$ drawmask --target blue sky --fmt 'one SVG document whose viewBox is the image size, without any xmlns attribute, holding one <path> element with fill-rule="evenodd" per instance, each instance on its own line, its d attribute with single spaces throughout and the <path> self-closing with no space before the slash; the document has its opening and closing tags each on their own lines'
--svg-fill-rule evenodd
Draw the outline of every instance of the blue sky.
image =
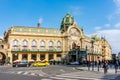
<svg viewBox="0 0 120 80">
<path fill-rule="evenodd" d="M 66 14 L 68 12 L 72 15 L 77 23 L 77 25 L 83 28 L 84 29 L 84 33 L 87 35 L 93 34 L 104 35 L 110 44 L 112 48 L 112 52 L 114 53 L 118 53 L 120 51 L 119 47 L 120 43 L 120 36 L 119 38 L 120 32 L 120 0 L 0 0 L 0 36 L 2 37 L 5 30 L 7 30 L 13 25 L 20 26 L 24 26 L 37 27 L 37 24 L 39 20 L 41 23 L 41 27 L 52 28 L 60 28 L 60 24 L 62 20 L 62 19 Z"/>
</svg>

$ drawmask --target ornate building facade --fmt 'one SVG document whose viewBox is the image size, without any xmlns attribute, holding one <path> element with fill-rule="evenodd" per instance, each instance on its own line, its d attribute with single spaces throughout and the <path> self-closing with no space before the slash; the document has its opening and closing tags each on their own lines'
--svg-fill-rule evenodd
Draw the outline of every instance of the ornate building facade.
<svg viewBox="0 0 120 80">
<path fill-rule="evenodd" d="M 95 35 L 90 37 L 84 35 L 83 29 L 78 26 L 77 25 L 74 19 L 75 18 L 68 13 L 67 13 L 65 17 L 62 20 L 60 29 L 44 28 L 41 27 L 39 22 L 37 27 L 32 27 L 16 26 L 12 26 L 8 31 L 4 33 L 4 37 L 3 41 L 5 42 L 6 48 L 2 48 L 1 50 L 6 50 L 3 52 L 1 52 L 5 55 L 5 59 L 10 61 L 11 63 L 16 60 L 20 60 L 25 59 L 29 61 L 35 60 L 36 61 L 45 60 L 49 61 L 50 60 L 60 60 L 65 59 L 69 62 L 72 61 L 89 60 L 94 61 L 98 60 L 98 57 L 100 60 L 105 59 L 111 59 L 111 48 L 109 44 L 105 38 L 100 38 Z M 2 44 L 0 44 L 1 46 L 2 47 Z"/>
</svg>

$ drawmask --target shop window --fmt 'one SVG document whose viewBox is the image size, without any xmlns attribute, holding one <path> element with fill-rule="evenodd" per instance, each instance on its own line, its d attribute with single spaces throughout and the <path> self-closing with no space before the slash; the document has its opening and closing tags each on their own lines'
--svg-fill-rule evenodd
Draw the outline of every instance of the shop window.
<svg viewBox="0 0 120 80">
<path fill-rule="evenodd" d="M 49 54 L 49 60 L 52 60 L 53 58 L 53 54 Z"/>
<path fill-rule="evenodd" d="M 61 57 L 61 54 L 57 54 L 57 57 Z"/>
<path fill-rule="evenodd" d="M 57 54 L 57 61 L 61 61 L 61 54 Z"/>
<path fill-rule="evenodd" d="M 22 54 L 22 60 L 27 60 L 28 58 L 28 54 Z"/>
<path fill-rule="evenodd" d="M 31 59 L 36 60 L 36 54 L 32 54 L 31 57 Z"/>
<path fill-rule="evenodd" d="M 18 54 L 16 53 L 17 54 L 13 54 L 13 61 L 14 61 L 18 59 Z"/>
<path fill-rule="evenodd" d="M 45 58 L 45 54 L 40 54 L 40 60 L 44 60 Z"/>
</svg>

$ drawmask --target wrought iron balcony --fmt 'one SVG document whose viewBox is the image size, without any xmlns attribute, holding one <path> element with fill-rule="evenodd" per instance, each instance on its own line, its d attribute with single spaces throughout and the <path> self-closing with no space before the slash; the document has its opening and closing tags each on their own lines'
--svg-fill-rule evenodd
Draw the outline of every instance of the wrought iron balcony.
<svg viewBox="0 0 120 80">
<path fill-rule="evenodd" d="M 62 52 L 62 49 L 11 49 L 11 52 Z"/>
</svg>

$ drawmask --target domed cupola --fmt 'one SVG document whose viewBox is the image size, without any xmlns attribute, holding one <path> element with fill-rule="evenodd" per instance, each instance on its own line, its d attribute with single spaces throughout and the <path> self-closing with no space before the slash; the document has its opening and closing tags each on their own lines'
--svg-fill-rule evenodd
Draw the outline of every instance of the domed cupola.
<svg viewBox="0 0 120 80">
<path fill-rule="evenodd" d="M 63 32 L 67 30 L 69 26 L 73 25 L 74 21 L 73 15 L 72 17 L 70 14 L 71 13 L 67 13 L 65 17 L 63 19 L 61 23 L 61 28 L 59 29 Z"/>
</svg>

